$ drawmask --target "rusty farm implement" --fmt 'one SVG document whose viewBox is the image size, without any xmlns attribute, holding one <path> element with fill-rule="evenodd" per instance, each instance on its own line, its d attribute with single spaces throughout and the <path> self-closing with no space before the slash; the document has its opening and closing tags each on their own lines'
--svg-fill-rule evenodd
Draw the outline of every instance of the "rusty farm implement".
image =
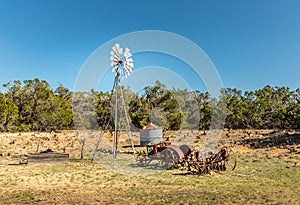
<svg viewBox="0 0 300 205">
<path fill-rule="evenodd" d="M 210 154 L 209 156 L 205 157 L 202 156 L 199 150 L 190 145 L 182 145 L 179 147 L 173 145 L 169 142 L 162 142 L 155 144 L 146 146 L 146 151 L 142 151 L 138 152 L 136 159 L 138 166 L 150 166 L 153 161 L 159 162 L 155 164 L 157 164 L 163 168 L 170 169 L 177 169 L 184 170 L 192 174 L 202 174 L 209 173 L 212 171 L 219 171 L 234 170 L 236 166 L 236 156 L 234 151 L 232 148 L 226 147 L 221 148 L 219 152 L 215 154 Z"/>
</svg>

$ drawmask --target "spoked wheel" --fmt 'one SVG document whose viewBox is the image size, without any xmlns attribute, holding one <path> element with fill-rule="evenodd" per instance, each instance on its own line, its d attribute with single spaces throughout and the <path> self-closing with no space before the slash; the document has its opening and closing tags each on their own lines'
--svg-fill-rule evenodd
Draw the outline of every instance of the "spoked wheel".
<svg viewBox="0 0 300 205">
<path fill-rule="evenodd" d="M 147 157 L 146 154 L 142 154 L 142 153 L 138 155 L 137 154 L 136 161 L 138 166 L 143 166 L 143 167 L 148 165 L 150 161 Z"/>
<path fill-rule="evenodd" d="M 177 146 L 171 145 L 168 148 L 164 149 L 161 153 L 161 162 L 163 167 L 167 169 L 169 169 L 173 167 L 177 162 L 183 158 L 184 158 L 184 154 L 183 153 Z"/>
<path fill-rule="evenodd" d="M 168 169 L 172 167 L 174 165 L 176 157 L 175 158 L 174 154 L 172 150 L 167 148 L 168 149 L 163 150 L 161 155 L 162 159 L 161 162 L 163 167 Z"/>
<path fill-rule="evenodd" d="M 233 171 L 236 167 L 236 155 L 233 149 L 228 147 L 226 149 L 226 158 L 224 163 L 225 163 L 226 170 Z"/>
</svg>

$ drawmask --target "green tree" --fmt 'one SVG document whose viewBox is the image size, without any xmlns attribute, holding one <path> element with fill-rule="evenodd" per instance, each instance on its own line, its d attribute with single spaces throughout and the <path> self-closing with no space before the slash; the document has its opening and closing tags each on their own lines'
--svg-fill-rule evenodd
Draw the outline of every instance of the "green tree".
<svg viewBox="0 0 300 205">
<path fill-rule="evenodd" d="M 178 130 L 180 127 L 182 122 L 181 119 L 183 114 L 181 110 L 179 105 L 182 101 L 181 96 L 177 95 L 175 91 L 171 91 L 167 89 L 166 85 L 165 85 L 158 81 L 156 81 L 154 86 L 149 86 L 145 87 L 144 92 L 141 97 L 141 102 L 142 100 L 144 110 L 143 111 L 144 116 L 142 118 L 144 122 L 149 123 L 151 122 L 159 124 L 166 129 Z"/>
<path fill-rule="evenodd" d="M 106 92 L 99 92 L 92 90 L 92 93 L 95 99 L 95 110 L 97 117 L 97 121 L 100 127 L 100 128 L 105 129 L 109 129 L 109 130 L 113 129 L 112 113 L 111 104 L 111 99 L 112 95 L 110 93 Z"/>
<path fill-rule="evenodd" d="M 242 95 L 242 91 L 238 90 L 234 88 L 227 88 L 225 91 L 225 99 L 227 107 L 227 112 L 226 125 L 225 125 L 227 128 L 236 129 L 240 128 L 245 129 L 243 128 L 248 128 L 247 121 L 246 117 L 247 118 L 249 114 L 248 112 L 249 108 L 249 103 L 248 105 L 246 98 Z"/>
<path fill-rule="evenodd" d="M 0 93 L 0 131 L 4 131 L 6 130 L 5 125 L 5 124 L 7 117 L 7 109 L 6 100 L 4 94 Z"/>
<path fill-rule="evenodd" d="M 29 95 L 25 93 L 24 92 L 21 81 L 17 80 L 15 80 L 7 83 L 2 86 L 7 89 L 6 98 L 7 104 L 10 105 L 11 109 L 11 119 L 6 121 L 6 129 L 9 130 L 13 129 L 13 131 L 28 131 L 31 129 L 31 125 L 29 123 L 28 118 L 29 114 L 26 108 L 29 109 L 30 105 L 27 104 Z M 17 114 L 18 115 L 16 120 L 14 120 L 15 118 L 14 114 Z M 13 109 L 17 108 L 17 112 Z"/>
<path fill-rule="evenodd" d="M 202 130 L 208 130 L 210 125 L 211 119 L 211 101 L 210 96 L 208 92 L 204 93 L 203 93 L 199 91 L 194 91 L 195 98 L 198 104 L 199 110 L 200 111 L 199 116 L 200 120 L 199 121 L 199 129 Z"/>
</svg>

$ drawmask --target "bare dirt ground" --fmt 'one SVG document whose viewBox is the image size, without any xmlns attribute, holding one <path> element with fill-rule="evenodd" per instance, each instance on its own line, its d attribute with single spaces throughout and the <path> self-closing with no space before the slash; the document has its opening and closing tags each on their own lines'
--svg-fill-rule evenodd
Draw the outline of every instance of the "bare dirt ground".
<svg viewBox="0 0 300 205">
<path fill-rule="evenodd" d="M 80 135 L 86 136 L 90 143 L 96 143 L 100 132 L 88 132 L 84 134 L 73 131 L 64 131 L 53 133 L 0 133 L 0 204 L 164 204 L 293 204 L 297 204 L 300 200 L 299 192 L 300 188 L 300 132 L 295 132 L 264 130 L 224 130 L 219 146 L 227 145 L 234 148 L 238 157 L 237 168 L 232 172 L 227 171 L 204 176 L 186 175 L 177 170 L 169 170 L 146 176 L 129 176 L 113 172 L 104 168 L 101 164 L 91 162 L 87 153 L 84 160 L 80 160 Z M 48 149 L 58 152 L 63 152 L 63 150 L 70 154 L 70 161 L 66 164 L 21 164 L 25 154 L 43 151 Z M 192 140 L 193 145 L 201 147 L 207 135 L 202 132 L 194 131 Z M 130 142 L 124 133 L 119 136 L 120 149 L 130 152 Z M 176 132 L 165 132 L 164 140 L 176 141 L 184 133 Z M 107 132 L 103 137 L 107 143 L 112 143 L 112 136 Z M 133 133 L 134 144 L 139 145 L 138 133 Z"/>
</svg>

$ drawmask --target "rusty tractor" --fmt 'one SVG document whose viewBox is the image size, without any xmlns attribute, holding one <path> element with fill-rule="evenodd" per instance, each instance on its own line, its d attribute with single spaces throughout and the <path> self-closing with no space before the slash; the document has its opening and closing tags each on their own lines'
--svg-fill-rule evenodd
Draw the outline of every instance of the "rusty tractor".
<svg viewBox="0 0 300 205">
<path fill-rule="evenodd" d="M 151 161 L 158 161 L 159 166 L 163 168 L 170 169 L 177 169 L 184 170 L 192 174 L 201 174 L 210 173 L 211 171 L 220 172 L 218 171 L 234 170 L 236 166 L 236 154 L 232 148 L 226 147 L 221 148 L 219 152 L 215 154 L 211 154 L 207 157 L 202 156 L 199 150 L 195 149 L 192 145 L 182 145 L 179 147 L 173 145 L 169 142 L 160 142 L 160 143 L 148 145 L 146 147 L 146 151 L 142 151 L 138 152 L 136 159 L 138 166 L 150 166 Z"/>
</svg>

